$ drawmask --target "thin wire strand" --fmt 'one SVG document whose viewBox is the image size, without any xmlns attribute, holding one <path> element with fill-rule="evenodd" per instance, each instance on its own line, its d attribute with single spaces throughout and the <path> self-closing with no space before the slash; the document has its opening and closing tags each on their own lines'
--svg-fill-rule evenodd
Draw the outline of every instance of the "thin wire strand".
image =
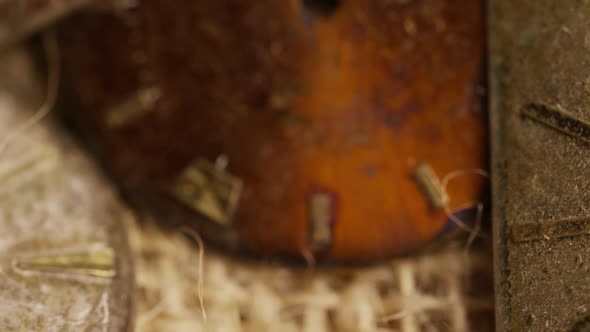
<svg viewBox="0 0 590 332">
<path fill-rule="evenodd" d="M 467 170 L 459 170 L 451 172 L 445 175 L 441 182 L 441 186 L 444 193 L 446 190 L 450 181 L 458 177 L 470 175 L 478 175 L 483 177 L 489 180 L 489 173 L 482 169 L 471 169 Z M 468 232 L 473 233 L 473 227 L 471 227 L 466 224 L 460 219 L 454 215 L 450 209 L 449 205 L 446 205 L 443 209 L 448 219 L 450 220 L 460 228 Z M 482 202 L 477 202 L 475 203 L 469 203 L 463 206 L 467 207 L 471 207 L 476 206 Z"/>
<path fill-rule="evenodd" d="M 203 291 L 203 276 L 204 254 L 205 249 L 204 244 L 199 234 L 194 230 L 188 227 L 181 227 L 180 230 L 183 233 L 187 234 L 197 242 L 199 248 L 198 269 L 197 294 L 199 301 L 200 307 L 204 321 L 207 321 L 207 314 L 204 306 Z"/>
<path fill-rule="evenodd" d="M 476 214 L 475 225 L 473 229 L 470 233 L 464 248 L 465 252 L 467 252 L 470 248 L 478 234 L 481 229 L 482 220 L 483 212 L 483 205 L 482 203 L 478 203 L 476 208 L 477 210 Z"/>
<path fill-rule="evenodd" d="M 483 214 L 483 203 L 478 203 L 476 207 L 476 217 L 474 227 L 470 233 L 463 249 L 463 256 L 464 266 L 466 271 L 470 270 L 471 261 L 469 253 L 470 253 L 470 249 L 472 245 L 479 233 L 481 229 L 482 220 Z M 470 276 L 466 274 L 463 282 L 465 287 L 467 288 L 471 287 L 472 280 L 468 277 Z"/>
<path fill-rule="evenodd" d="M 316 260 L 314 255 L 309 249 L 305 248 L 302 248 L 300 252 L 306 264 L 306 268 L 309 269 L 313 270 L 315 268 L 316 264 Z"/>
<path fill-rule="evenodd" d="M 45 100 L 35 113 L 35 114 L 28 119 L 6 136 L 0 143 L 0 154 L 2 154 L 12 139 L 21 134 L 34 125 L 39 122 L 50 113 L 54 106 L 56 101 L 59 89 L 60 72 L 61 68 L 60 61 L 60 54 L 55 31 L 50 29 L 44 32 L 43 37 L 43 45 L 48 66 L 47 89 Z"/>
</svg>

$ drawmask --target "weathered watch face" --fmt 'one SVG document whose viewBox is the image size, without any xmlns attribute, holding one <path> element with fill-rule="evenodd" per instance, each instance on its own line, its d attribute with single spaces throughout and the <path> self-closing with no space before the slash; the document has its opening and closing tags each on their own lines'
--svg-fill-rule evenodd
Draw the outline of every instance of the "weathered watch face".
<svg viewBox="0 0 590 332">
<path fill-rule="evenodd" d="M 441 178 L 452 171 L 485 168 L 485 116 L 479 107 L 478 86 L 481 76 L 483 37 L 482 1 L 436 0 L 396 1 L 231 0 L 166 2 L 150 0 L 122 12 L 96 14 L 73 18 L 61 26 L 61 39 L 67 83 L 72 90 L 69 113 L 98 152 L 109 170 L 139 207 L 155 213 L 171 224 L 191 223 L 212 243 L 244 252 L 348 261 L 366 261 L 413 250 L 436 237 L 448 222 L 444 209 L 454 210 L 478 200 L 483 181 L 475 177 L 461 177 L 443 188 Z"/>
</svg>

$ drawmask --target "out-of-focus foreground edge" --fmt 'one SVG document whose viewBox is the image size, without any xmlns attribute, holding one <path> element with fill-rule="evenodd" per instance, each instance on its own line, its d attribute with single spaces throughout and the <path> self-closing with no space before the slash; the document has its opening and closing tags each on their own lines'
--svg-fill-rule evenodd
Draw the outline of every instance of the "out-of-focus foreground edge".
<svg viewBox="0 0 590 332">
<path fill-rule="evenodd" d="M 503 149 L 504 118 L 502 113 L 503 109 L 502 68 L 502 60 L 495 37 L 495 31 L 498 26 L 496 5 L 497 1 L 492 0 L 487 3 L 487 47 L 488 99 L 490 126 L 491 177 L 493 246 L 494 256 L 494 278 L 496 315 L 496 330 L 500 332 L 507 331 L 509 319 L 509 296 L 506 285 L 507 279 L 507 256 L 504 205 L 505 199 L 506 159 Z"/>
</svg>

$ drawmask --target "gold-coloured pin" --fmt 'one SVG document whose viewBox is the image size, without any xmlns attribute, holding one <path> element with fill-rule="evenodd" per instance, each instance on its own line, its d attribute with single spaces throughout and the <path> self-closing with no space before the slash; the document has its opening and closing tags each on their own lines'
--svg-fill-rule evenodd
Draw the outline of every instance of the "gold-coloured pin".
<svg viewBox="0 0 590 332">
<path fill-rule="evenodd" d="M 172 195 L 183 204 L 213 221 L 219 224 L 226 226 L 230 223 L 237 206 L 242 189 L 242 181 L 238 178 L 230 174 L 224 169 L 227 162 L 222 156 L 215 165 L 204 159 L 200 159 L 186 168 L 174 182 L 171 188 Z"/>
<path fill-rule="evenodd" d="M 147 112 L 154 109 L 154 105 L 161 95 L 160 89 L 156 87 L 142 88 L 121 103 L 107 110 L 105 118 L 105 123 L 107 127 L 112 129 L 119 128 L 137 119 Z"/>
<path fill-rule="evenodd" d="M 449 196 L 444 190 L 439 179 L 430 165 L 426 163 L 422 163 L 415 169 L 414 176 L 422 191 L 427 198 L 432 208 L 439 209 L 446 207 L 449 203 Z"/>
<path fill-rule="evenodd" d="M 108 278 L 112 278 L 116 276 L 115 253 L 113 249 L 109 247 L 99 247 L 66 254 L 54 254 L 15 258 L 12 263 L 15 272 L 22 274 L 56 274 L 75 277 Z"/>
<path fill-rule="evenodd" d="M 310 241 L 313 248 L 317 250 L 326 248 L 330 246 L 332 242 L 333 204 L 334 206 L 333 196 L 328 193 L 319 192 L 311 195 L 310 200 L 310 207 L 309 211 L 310 215 Z"/>
</svg>

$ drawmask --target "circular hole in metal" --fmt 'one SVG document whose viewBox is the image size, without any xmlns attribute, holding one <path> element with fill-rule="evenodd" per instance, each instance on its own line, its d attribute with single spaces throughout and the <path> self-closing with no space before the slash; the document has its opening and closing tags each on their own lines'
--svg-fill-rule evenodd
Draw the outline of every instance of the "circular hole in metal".
<svg viewBox="0 0 590 332">
<path fill-rule="evenodd" d="M 302 0 L 305 8 L 311 12 L 318 15 L 324 16 L 328 16 L 332 14 L 337 10 L 341 3 L 341 0 Z"/>
</svg>

